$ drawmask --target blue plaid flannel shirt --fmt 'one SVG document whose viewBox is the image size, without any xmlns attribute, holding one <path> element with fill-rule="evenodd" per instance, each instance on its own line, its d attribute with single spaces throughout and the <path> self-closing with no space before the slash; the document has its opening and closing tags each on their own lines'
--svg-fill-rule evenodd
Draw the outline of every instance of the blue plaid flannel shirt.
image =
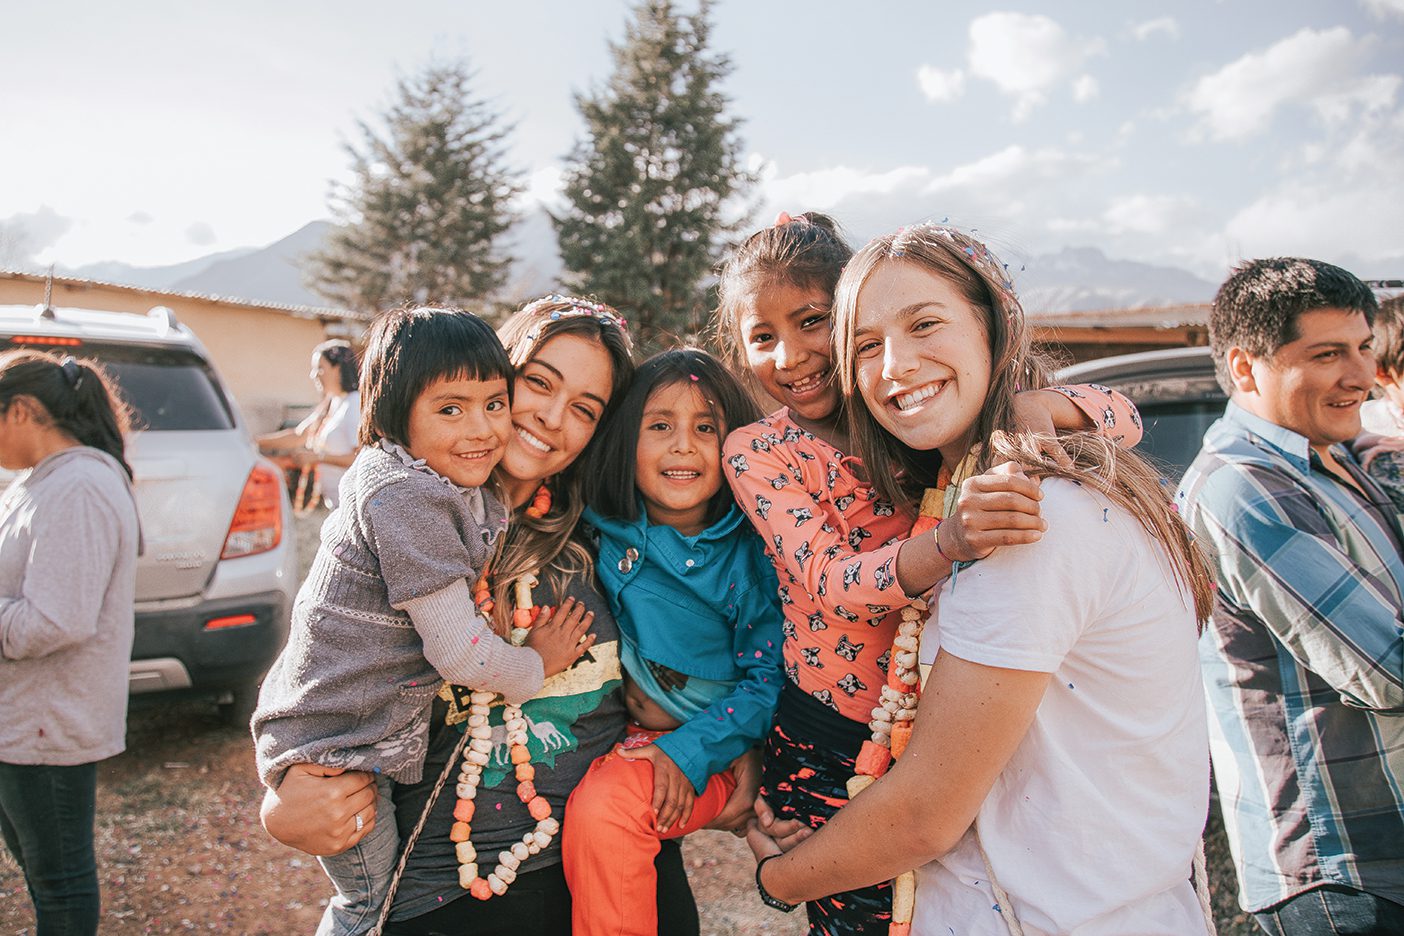
<svg viewBox="0 0 1404 936">
<path fill-rule="evenodd" d="M 1305 437 L 1256 417 L 1230 402 L 1225 415 L 1208 430 L 1202 451 L 1182 481 L 1176 500 L 1196 536 L 1217 554 L 1217 594 L 1213 620 L 1201 643 L 1201 658 L 1211 713 L 1211 751 L 1218 790 L 1240 883 L 1239 903 L 1252 913 L 1324 884 L 1341 884 L 1404 904 L 1404 629 L 1400 628 L 1404 573 L 1395 507 L 1340 446 L 1336 455 L 1367 492 L 1364 497 L 1326 472 Z"/>
</svg>

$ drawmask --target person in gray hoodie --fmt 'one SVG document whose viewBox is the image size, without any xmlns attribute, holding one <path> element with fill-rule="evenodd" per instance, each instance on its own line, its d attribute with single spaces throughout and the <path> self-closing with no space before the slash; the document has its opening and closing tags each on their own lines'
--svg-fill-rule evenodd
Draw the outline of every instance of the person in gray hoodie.
<svg viewBox="0 0 1404 936">
<path fill-rule="evenodd" d="M 0 834 L 23 871 L 40 932 L 96 934 L 101 904 L 93 843 L 97 762 L 124 751 L 128 668 L 133 639 L 135 574 L 140 529 L 123 439 L 128 424 L 126 412 L 98 364 L 31 350 L 0 353 L 0 467 L 20 473 L 0 497 L 0 712 Z"/>
</svg>

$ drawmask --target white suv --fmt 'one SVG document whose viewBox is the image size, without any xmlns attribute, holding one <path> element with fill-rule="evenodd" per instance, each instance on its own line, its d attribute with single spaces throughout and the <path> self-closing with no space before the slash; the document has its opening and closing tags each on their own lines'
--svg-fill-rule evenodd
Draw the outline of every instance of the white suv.
<svg viewBox="0 0 1404 936">
<path fill-rule="evenodd" d="M 98 360 L 105 365 L 134 411 L 136 430 L 128 441 L 127 458 L 133 469 L 144 545 L 137 569 L 135 638 L 130 669 L 131 694 L 171 691 L 215 695 L 229 721 L 247 721 L 262 677 L 286 640 L 290 612 L 298 583 L 291 510 L 281 471 L 259 455 L 234 400 L 228 395 L 203 346 L 169 309 L 159 307 L 144 315 L 65 308 L 0 306 L 0 350 L 21 346 Z"/>
</svg>

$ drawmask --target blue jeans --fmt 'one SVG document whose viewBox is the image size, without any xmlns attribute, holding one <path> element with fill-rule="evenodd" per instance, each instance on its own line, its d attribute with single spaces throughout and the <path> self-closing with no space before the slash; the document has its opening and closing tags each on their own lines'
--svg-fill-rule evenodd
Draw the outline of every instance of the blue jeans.
<svg viewBox="0 0 1404 936">
<path fill-rule="evenodd" d="M 18 765 L 0 762 L 0 834 L 23 872 L 36 915 L 37 936 L 93 936 L 97 931 L 100 910 L 99 887 L 93 843 L 97 763 L 72 766 Z"/>
<path fill-rule="evenodd" d="M 1389 936 L 1404 933 L 1404 906 L 1379 897 L 1340 885 L 1328 884 L 1298 895 L 1282 903 L 1255 914 L 1259 926 L 1271 936 Z"/>
<path fill-rule="evenodd" d="M 392 781 L 382 776 L 377 779 L 377 797 L 374 828 L 352 848 L 337 855 L 318 859 L 336 889 L 319 924 L 315 936 L 361 936 L 369 932 L 379 917 L 398 858 L 399 835 L 395 817 L 395 807 L 391 797 Z"/>
</svg>

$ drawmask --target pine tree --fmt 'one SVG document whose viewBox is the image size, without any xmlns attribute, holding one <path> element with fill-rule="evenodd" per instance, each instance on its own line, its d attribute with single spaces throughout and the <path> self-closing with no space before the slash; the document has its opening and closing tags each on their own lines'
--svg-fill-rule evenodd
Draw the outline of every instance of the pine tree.
<svg viewBox="0 0 1404 936">
<path fill-rule="evenodd" d="M 752 185 L 755 177 L 741 166 L 738 121 L 724 116 L 728 100 L 717 87 L 732 68 L 727 56 L 708 53 L 710 1 L 702 0 L 694 16 L 677 14 L 671 0 L 643 0 L 634 9 L 623 44 L 610 44 L 615 68 L 605 87 L 590 95 L 576 95 L 576 105 L 586 122 L 588 136 L 575 144 L 565 176 L 566 210 L 553 218 L 569 286 L 616 306 L 630 319 L 639 345 L 648 350 L 679 336 L 694 337 L 705 319 L 708 301 L 704 284 L 723 246 L 723 240 L 747 219 L 724 220 L 726 215 Z"/>
<path fill-rule="evenodd" d="M 331 301 L 350 308 L 371 312 L 406 303 L 435 303 L 460 306 L 491 296 L 505 281 L 512 258 L 496 247 L 500 236 L 516 221 L 510 203 L 522 191 L 516 173 L 504 165 L 504 138 L 509 130 L 487 103 L 471 95 L 469 69 L 464 62 L 429 66 L 415 77 L 398 81 L 396 98 L 384 116 L 385 135 L 360 122 L 362 147 L 348 145 L 355 181 L 333 188 L 332 209 L 338 223 L 323 249 L 309 256 L 305 270 L 310 287 Z"/>
</svg>

